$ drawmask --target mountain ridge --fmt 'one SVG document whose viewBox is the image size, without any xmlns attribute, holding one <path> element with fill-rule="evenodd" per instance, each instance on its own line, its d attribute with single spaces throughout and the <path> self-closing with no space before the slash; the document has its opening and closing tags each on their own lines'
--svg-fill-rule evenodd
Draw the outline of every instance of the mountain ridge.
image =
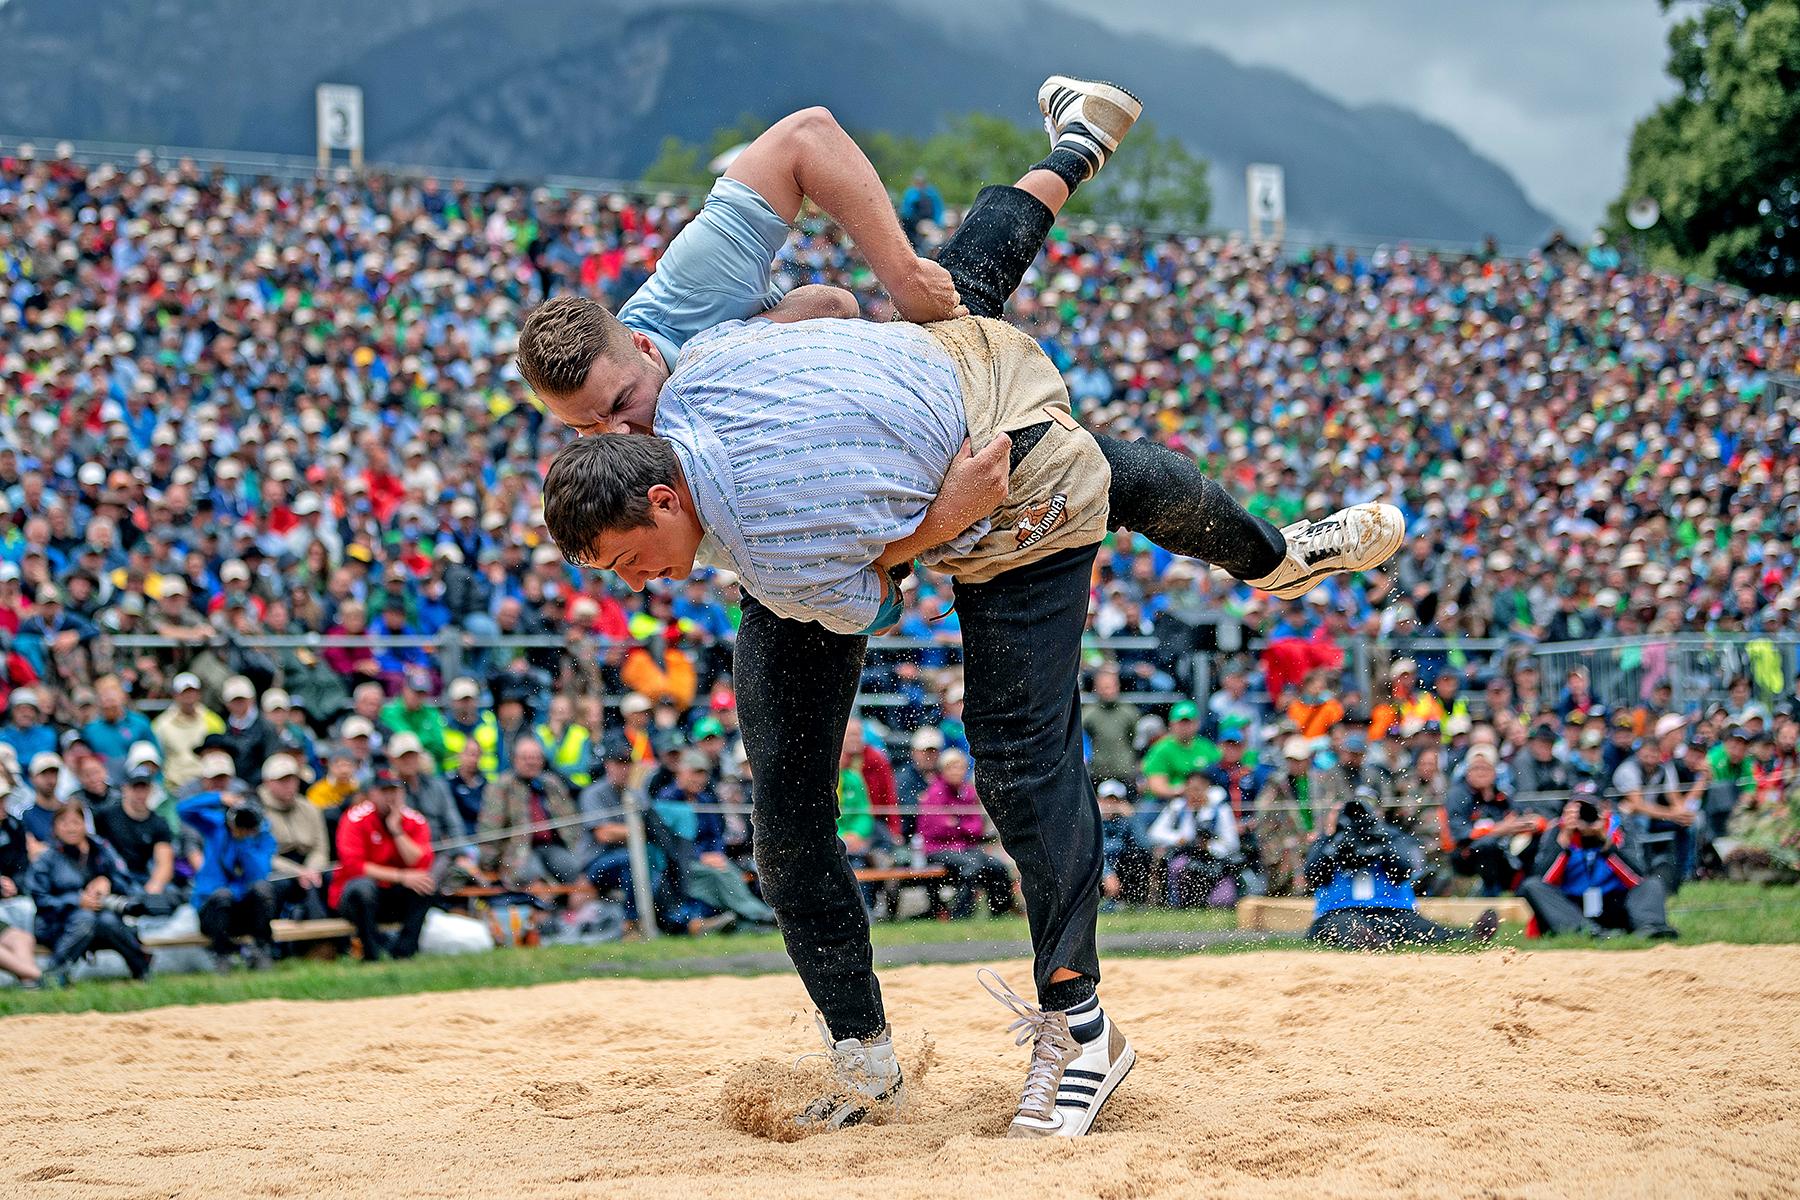
<svg viewBox="0 0 1800 1200">
<path fill-rule="evenodd" d="M 1003 35 L 973 36 L 920 13 L 884 5 L 832 5 L 806 0 L 774 7 L 712 3 L 624 5 L 598 21 L 588 0 L 395 0 L 373 7 L 356 0 L 314 0 L 302 7 L 261 0 L 128 0 L 89 8 L 55 0 L 12 0 L 0 8 L 0 38 L 15 69 L 0 79 L 0 128 L 45 135 L 304 154 L 312 148 L 312 87 L 322 81 L 357 83 L 366 91 L 368 157 L 508 172 L 633 177 L 647 165 L 667 133 L 697 141 L 748 112 L 769 120 L 803 104 L 826 103 L 848 128 L 928 135 L 960 112 L 985 111 L 1032 123 L 1036 85 L 1048 69 L 1127 80 L 1163 132 L 1174 134 L 1214 163 L 1215 226 L 1242 227 L 1244 164 L 1277 161 L 1288 170 L 1289 228 L 1316 236 L 1395 236 L 1472 241 L 1490 233 L 1511 245 L 1537 239 L 1553 224 L 1510 175 L 1446 128 L 1392 105 L 1345 106 L 1296 76 L 1271 67 L 1243 65 L 1210 48 L 1110 30 L 1071 13 L 1026 0 Z"/>
</svg>

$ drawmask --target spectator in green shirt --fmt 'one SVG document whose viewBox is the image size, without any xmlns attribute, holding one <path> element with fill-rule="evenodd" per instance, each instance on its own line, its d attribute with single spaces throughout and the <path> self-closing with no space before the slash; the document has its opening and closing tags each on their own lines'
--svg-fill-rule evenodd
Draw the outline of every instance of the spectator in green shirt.
<svg viewBox="0 0 1800 1200">
<path fill-rule="evenodd" d="M 444 738 L 445 726 L 440 708 L 432 702 L 430 694 L 431 680 L 429 671 L 415 666 L 405 669 L 400 695 L 386 702 L 379 711 L 379 722 L 392 733 L 410 732 L 418 738 L 428 758 L 435 763 L 441 763 L 446 757 Z"/>
<path fill-rule="evenodd" d="M 1152 745 L 1146 754 L 1142 766 L 1150 794 L 1161 800 L 1171 800 L 1181 795 L 1186 779 L 1219 762 L 1220 754 L 1215 743 L 1198 736 L 1198 708 L 1192 701 L 1179 701 L 1171 708 L 1169 732 Z"/>
<path fill-rule="evenodd" d="M 868 789 L 860 771 L 851 765 L 840 768 L 838 789 L 839 807 L 837 831 L 852 859 L 866 857 L 871 845 L 873 826 Z"/>
</svg>

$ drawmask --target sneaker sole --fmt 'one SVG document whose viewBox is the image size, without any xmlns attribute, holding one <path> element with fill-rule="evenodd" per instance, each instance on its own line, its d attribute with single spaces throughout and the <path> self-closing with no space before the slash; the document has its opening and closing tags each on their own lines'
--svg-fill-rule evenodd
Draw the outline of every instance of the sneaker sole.
<svg viewBox="0 0 1800 1200">
<path fill-rule="evenodd" d="M 1396 553 L 1404 541 L 1406 532 L 1404 517 L 1400 516 L 1397 530 L 1367 557 L 1357 562 L 1321 569 L 1288 584 L 1281 589 L 1270 593 L 1285 601 L 1301 598 L 1323 579 L 1333 575 L 1353 573 L 1375 569 L 1384 563 Z"/>
<path fill-rule="evenodd" d="M 1102 80 L 1091 80 L 1053 74 L 1042 85 L 1038 94 L 1038 102 L 1042 113 L 1048 118 L 1048 97 L 1056 88 L 1067 88 L 1112 103 L 1128 114 L 1134 122 L 1142 115 L 1143 104 L 1140 98 L 1130 91 L 1116 84 Z"/>
</svg>

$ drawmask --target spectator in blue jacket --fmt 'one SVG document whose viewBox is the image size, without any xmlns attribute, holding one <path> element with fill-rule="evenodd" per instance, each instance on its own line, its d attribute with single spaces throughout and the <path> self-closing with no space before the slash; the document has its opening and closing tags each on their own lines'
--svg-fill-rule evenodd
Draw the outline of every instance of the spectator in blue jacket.
<svg viewBox="0 0 1800 1200">
<path fill-rule="evenodd" d="M 52 820 L 52 839 L 26 872 L 25 889 L 36 906 L 36 938 L 53 949 L 44 977 L 52 982 L 66 982 L 68 967 L 94 948 L 110 948 L 121 955 L 134 980 L 146 977 L 152 959 L 117 910 L 130 885 L 123 863 L 104 841 L 89 834 L 87 812 L 79 802 L 71 801 L 59 806 Z"/>
<path fill-rule="evenodd" d="M 899 209 L 901 224 L 910 243 L 917 249 L 922 241 L 921 226 L 928 222 L 939 226 L 943 224 L 944 206 L 940 193 L 927 179 L 923 171 L 914 174 L 911 184 L 903 194 Z"/>
<path fill-rule="evenodd" d="M 251 938 L 247 961 L 253 969 L 265 969 L 272 961 L 273 886 L 268 881 L 278 844 L 258 807 L 235 793 L 210 791 L 195 794 L 178 804 L 179 817 L 202 838 L 203 858 L 193 884 L 201 930 L 210 939 L 216 967 L 225 972 L 239 960 L 237 938 Z"/>
<path fill-rule="evenodd" d="M 43 722 L 44 706 L 39 694 L 34 688 L 19 688 L 11 692 L 7 724 L 0 731 L 0 741 L 12 746 L 21 765 L 29 764 L 38 754 L 58 752 L 58 739 L 55 729 Z"/>
</svg>

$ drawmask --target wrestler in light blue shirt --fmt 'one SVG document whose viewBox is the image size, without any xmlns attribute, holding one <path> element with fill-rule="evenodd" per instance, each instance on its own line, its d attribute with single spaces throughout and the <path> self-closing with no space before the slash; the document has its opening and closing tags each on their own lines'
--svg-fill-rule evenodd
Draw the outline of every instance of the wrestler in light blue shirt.
<svg viewBox="0 0 1800 1200">
<path fill-rule="evenodd" d="M 701 210 L 674 238 L 650 277 L 618 311 L 620 323 L 651 338 L 671 372 L 688 339 L 720 323 L 745 319 L 765 311 L 781 299 L 781 291 L 772 283 L 771 266 L 791 230 L 760 194 L 737 179 L 719 178 Z"/>
</svg>

